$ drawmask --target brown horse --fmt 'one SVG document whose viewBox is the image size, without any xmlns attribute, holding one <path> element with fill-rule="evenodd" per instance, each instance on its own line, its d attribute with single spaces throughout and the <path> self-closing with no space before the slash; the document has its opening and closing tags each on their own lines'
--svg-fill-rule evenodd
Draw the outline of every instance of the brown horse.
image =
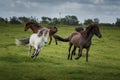
<svg viewBox="0 0 120 80">
<path fill-rule="evenodd" d="M 69 52 L 71 51 L 72 44 L 73 45 L 78 48 L 79 48 L 79 50 L 78 57 L 75 58 L 76 60 L 80 58 L 82 55 L 82 51 L 85 47 L 86 51 L 86 62 L 88 62 L 88 53 L 91 45 L 91 41 L 94 34 L 98 37 L 101 38 L 102 36 L 100 32 L 99 28 L 96 24 L 92 23 L 94 24 L 91 24 L 87 27 L 85 31 L 83 31 L 80 33 L 77 32 L 72 34 L 72 35 L 69 41 L 69 48 L 68 52 L 69 50 L 68 59 L 71 59 L 72 61 L 72 57 L 73 53 Z"/>
<path fill-rule="evenodd" d="M 32 22 L 27 22 L 29 23 L 26 23 L 24 30 L 25 31 L 26 31 L 30 28 L 33 32 L 33 33 L 37 33 L 40 28 L 43 28 L 37 24 L 36 24 Z M 55 37 L 53 36 L 57 31 L 57 29 L 58 28 L 49 26 L 45 28 L 47 28 L 50 29 L 49 34 L 50 39 L 49 44 L 50 45 L 52 41 L 52 37 Z M 56 46 L 57 44 L 57 40 L 55 38 Z"/>
</svg>

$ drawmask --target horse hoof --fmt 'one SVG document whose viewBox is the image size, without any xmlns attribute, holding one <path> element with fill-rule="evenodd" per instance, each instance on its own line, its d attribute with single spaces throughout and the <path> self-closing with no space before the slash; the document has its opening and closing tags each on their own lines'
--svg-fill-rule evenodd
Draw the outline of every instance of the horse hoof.
<svg viewBox="0 0 120 80">
<path fill-rule="evenodd" d="M 73 54 L 76 55 L 76 53 Z"/>
<path fill-rule="evenodd" d="M 31 56 L 31 58 L 34 58 L 34 56 Z"/>
<path fill-rule="evenodd" d="M 74 59 L 77 60 L 80 58 L 78 57 L 76 58 Z"/>
</svg>

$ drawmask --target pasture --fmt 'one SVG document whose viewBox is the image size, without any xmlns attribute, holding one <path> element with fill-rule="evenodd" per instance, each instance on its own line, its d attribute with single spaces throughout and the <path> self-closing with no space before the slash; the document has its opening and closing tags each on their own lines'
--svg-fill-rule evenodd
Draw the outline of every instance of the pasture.
<svg viewBox="0 0 120 80">
<path fill-rule="evenodd" d="M 23 31 L 24 25 L 10 25 L 5 24 L 7 25 L 0 25 L 0 80 L 120 80 L 120 32 L 120 28 L 116 27 L 104 27 L 100 26 L 100 30 L 102 34 L 102 38 L 100 39 L 95 36 L 93 38 L 91 48 L 89 54 L 89 62 L 86 62 L 85 54 L 85 50 L 82 57 L 78 60 L 74 59 L 77 55 L 73 57 L 73 60 L 67 60 L 68 50 L 68 43 L 66 42 L 58 42 L 58 45 L 55 45 L 54 39 L 51 45 L 47 44 L 41 52 L 36 59 L 32 59 L 28 54 L 28 45 L 22 46 L 16 46 L 15 44 L 15 40 L 16 38 L 21 39 L 26 38 L 26 37 L 31 35 L 32 31 L 30 30 L 26 32 Z M 75 26 L 68 26 L 64 27 L 59 25 L 57 34 L 63 37 L 68 37 L 70 33 L 74 32 L 74 30 Z"/>
</svg>

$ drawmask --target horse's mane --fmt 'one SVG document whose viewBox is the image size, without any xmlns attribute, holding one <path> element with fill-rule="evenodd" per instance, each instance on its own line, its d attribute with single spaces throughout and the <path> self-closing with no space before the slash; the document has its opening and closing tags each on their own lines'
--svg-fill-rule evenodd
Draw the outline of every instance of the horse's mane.
<svg viewBox="0 0 120 80">
<path fill-rule="evenodd" d="M 87 26 L 89 27 L 86 27 L 87 36 L 88 36 L 93 28 L 97 27 L 97 24 L 93 23 L 89 25 Z"/>
<path fill-rule="evenodd" d="M 42 36 L 43 32 L 44 31 L 48 31 L 48 28 L 44 28 L 46 27 L 42 28 L 39 30 L 38 31 L 37 35 L 38 33 L 38 37 Z"/>
</svg>

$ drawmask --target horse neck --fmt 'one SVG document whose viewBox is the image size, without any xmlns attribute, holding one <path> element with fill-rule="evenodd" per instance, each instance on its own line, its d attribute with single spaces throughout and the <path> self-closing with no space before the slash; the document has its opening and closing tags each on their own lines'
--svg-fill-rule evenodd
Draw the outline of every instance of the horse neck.
<svg viewBox="0 0 120 80">
<path fill-rule="evenodd" d="M 93 35 L 94 35 L 91 30 L 86 30 L 85 32 L 86 36 L 85 34 L 85 39 L 88 43 L 89 40 L 91 42 Z"/>
</svg>

